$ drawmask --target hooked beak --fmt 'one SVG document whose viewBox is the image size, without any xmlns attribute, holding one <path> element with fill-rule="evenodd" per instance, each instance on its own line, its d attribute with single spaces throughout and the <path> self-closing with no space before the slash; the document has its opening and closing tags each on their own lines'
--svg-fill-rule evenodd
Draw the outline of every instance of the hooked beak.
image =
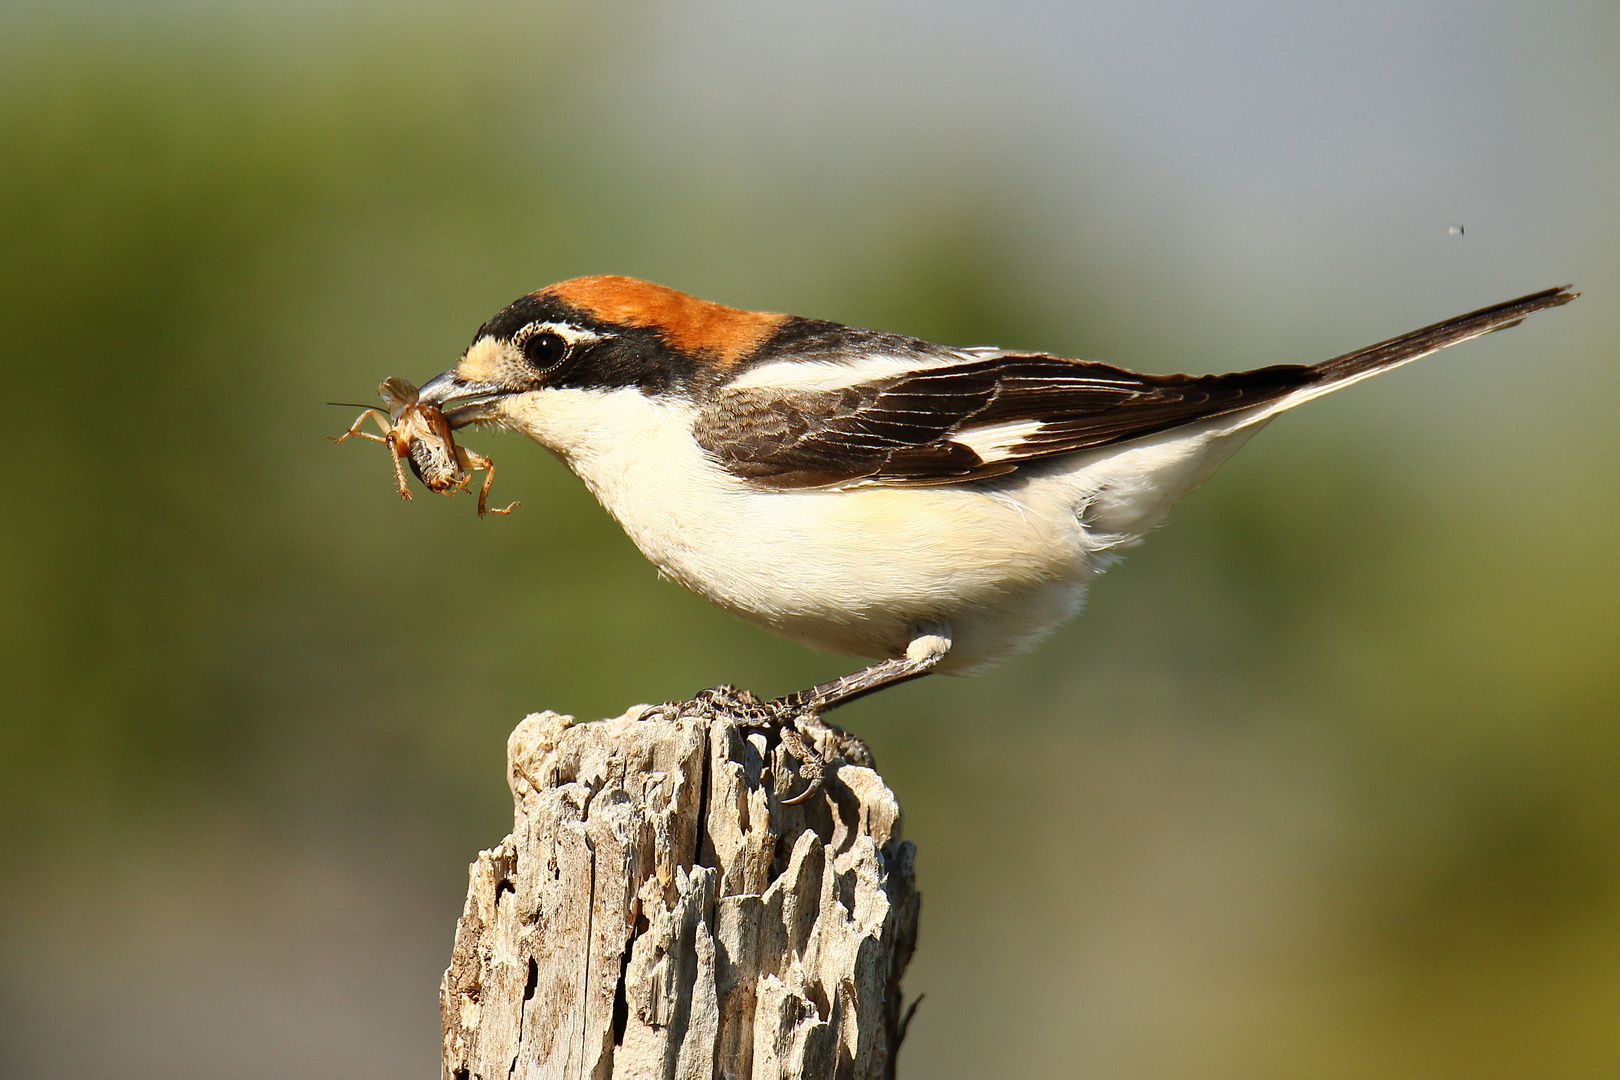
<svg viewBox="0 0 1620 1080">
<path fill-rule="evenodd" d="M 472 423 L 496 419 L 499 414 L 499 398 L 502 392 L 496 384 L 465 381 L 459 378 L 453 369 L 437 375 L 419 388 L 418 403 L 440 408 L 451 429 L 458 429 Z"/>
</svg>

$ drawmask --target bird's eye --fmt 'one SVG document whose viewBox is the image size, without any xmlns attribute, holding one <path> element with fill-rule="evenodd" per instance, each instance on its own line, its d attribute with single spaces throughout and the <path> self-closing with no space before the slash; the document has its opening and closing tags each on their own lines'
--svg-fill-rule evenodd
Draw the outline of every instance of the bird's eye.
<svg viewBox="0 0 1620 1080">
<path fill-rule="evenodd" d="M 552 367 L 562 360 L 567 351 L 567 342 L 558 334 L 543 332 L 534 335 L 525 340 L 522 347 L 525 359 L 535 368 L 542 371 Z"/>
</svg>

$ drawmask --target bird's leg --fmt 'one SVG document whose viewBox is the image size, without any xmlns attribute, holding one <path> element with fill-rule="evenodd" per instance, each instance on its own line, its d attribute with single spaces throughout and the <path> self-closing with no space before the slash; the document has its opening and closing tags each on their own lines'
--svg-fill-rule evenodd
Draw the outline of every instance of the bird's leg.
<svg viewBox="0 0 1620 1080">
<path fill-rule="evenodd" d="M 853 673 L 774 700 L 770 704 L 786 711 L 820 713 L 890 686 L 922 677 L 934 669 L 947 655 L 951 646 L 949 626 L 933 623 L 919 626 L 904 656 L 879 662 Z"/>
<path fill-rule="evenodd" d="M 870 765 L 872 758 L 863 741 L 822 720 L 819 713 L 889 686 L 919 678 L 931 672 L 947 655 L 952 644 L 948 625 L 935 623 L 918 626 L 904 656 L 876 663 L 854 673 L 765 703 L 779 715 L 778 734 L 785 748 L 802 762 L 798 774 L 807 781 L 807 789 L 791 799 L 782 800 L 785 806 L 806 802 L 821 788 L 823 776 L 831 762 L 800 736 L 799 724 L 829 732 L 843 756 Z"/>
<path fill-rule="evenodd" d="M 750 729 L 773 731 L 787 751 L 801 762 L 798 775 L 809 783 L 804 791 L 781 804 L 794 805 L 807 801 L 821 789 L 823 777 L 832 766 L 832 757 L 817 750 L 812 733 L 827 734 L 837 757 L 870 768 L 874 761 L 864 742 L 822 719 L 819 713 L 881 689 L 927 675 L 945 658 L 951 648 L 950 627 L 942 622 L 918 625 L 904 656 L 883 661 L 843 677 L 769 701 L 761 701 L 750 692 L 727 685 L 701 691 L 692 702 L 710 715 L 722 713 Z M 673 704 L 662 708 L 666 710 L 681 708 Z"/>
</svg>

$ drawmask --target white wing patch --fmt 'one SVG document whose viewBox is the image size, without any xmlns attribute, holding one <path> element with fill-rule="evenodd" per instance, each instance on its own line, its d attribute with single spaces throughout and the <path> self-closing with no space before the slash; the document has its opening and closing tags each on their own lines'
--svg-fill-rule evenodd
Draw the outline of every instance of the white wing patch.
<svg viewBox="0 0 1620 1080">
<path fill-rule="evenodd" d="M 960 357 L 901 356 L 877 354 L 846 362 L 811 360 L 787 360 L 764 364 L 739 376 L 728 385 L 727 389 L 740 390 L 767 389 L 813 391 L 837 390 L 869 382 L 911 374 L 960 363 Z"/>
<path fill-rule="evenodd" d="M 968 446 L 986 463 L 993 463 L 1013 456 L 1012 451 L 1030 436 L 1040 431 L 1045 424 L 1039 420 L 1022 420 L 1007 422 L 967 429 L 952 436 L 952 441 Z"/>
</svg>

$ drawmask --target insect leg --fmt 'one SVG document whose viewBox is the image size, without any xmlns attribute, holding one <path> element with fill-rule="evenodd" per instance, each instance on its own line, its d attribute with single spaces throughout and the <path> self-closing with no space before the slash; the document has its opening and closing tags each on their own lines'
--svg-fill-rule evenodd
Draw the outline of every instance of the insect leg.
<svg viewBox="0 0 1620 1080">
<path fill-rule="evenodd" d="M 327 437 L 328 441 L 340 443 L 352 436 L 359 436 L 373 441 L 387 442 L 387 435 L 391 429 L 385 422 L 377 410 L 368 408 L 360 414 L 354 423 L 343 435 L 334 437 Z M 380 429 L 384 432 L 383 436 L 373 435 L 359 430 L 361 425 L 368 417 L 372 418 Z"/>
<path fill-rule="evenodd" d="M 411 501 L 412 497 L 410 493 L 403 463 L 409 445 L 407 440 L 398 436 L 393 429 L 389 429 L 381 441 L 385 442 L 393 456 L 393 465 L 396 476 L 397 490 L 404 501 Z"/>
<path fill-rule="evenodd" d="M 479 492 L 478 501 L 478 512 L 481 517 L 487 513 L 508 514 L 521 503 L 515 501 L 503 508 L 492 508 L 487 506 L 487 497 L 495 475 L 493 462 L 489 459 L 458 445 L 456 451 L 459 462 L 468 470 L 484 470 L 486 475 Z"/>
</svg>

